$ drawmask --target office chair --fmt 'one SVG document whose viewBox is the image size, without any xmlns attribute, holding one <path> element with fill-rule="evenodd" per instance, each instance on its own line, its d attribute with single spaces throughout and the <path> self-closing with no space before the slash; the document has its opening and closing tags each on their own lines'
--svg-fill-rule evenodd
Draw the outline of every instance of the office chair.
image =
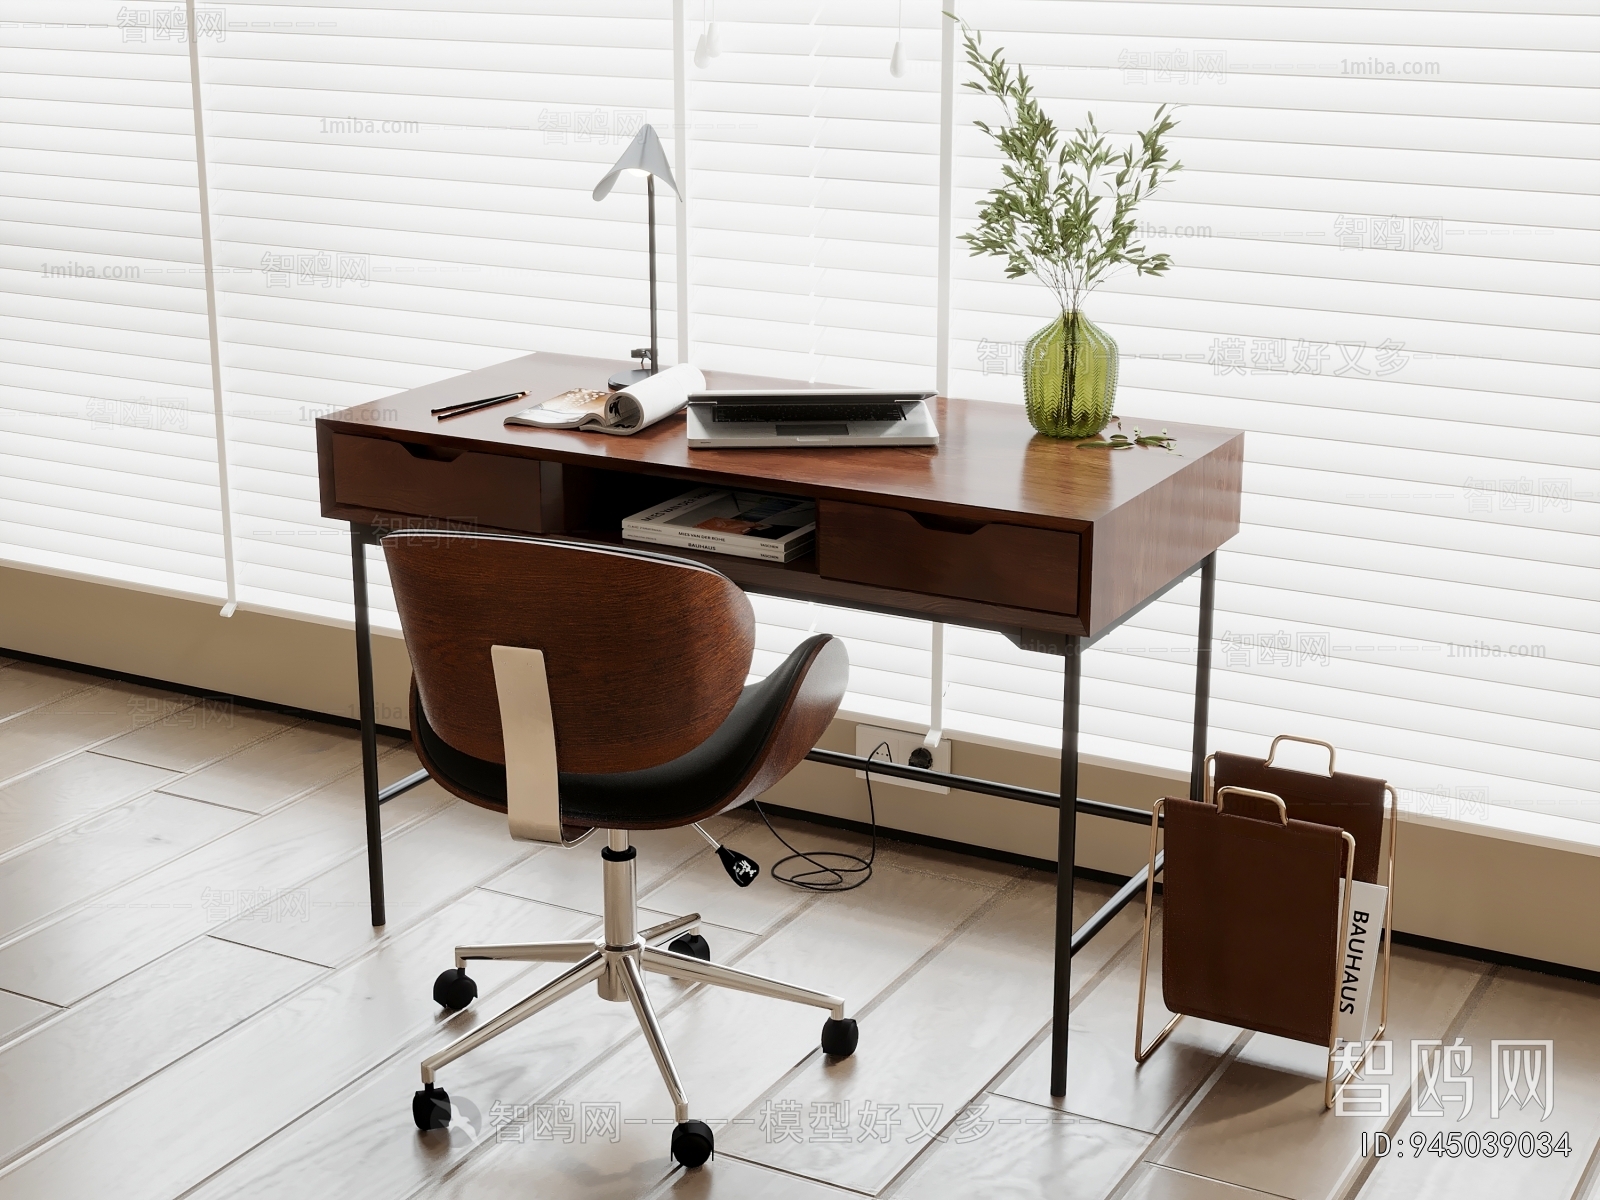
<svg viewBox="0 0 1600 1200">
<path fill-rule="evenodd" d="M 604 1000 L 630 1002 L 676 1109 L 671 1155 L 684 1166 L 700 1166 L 714 1150 L 712 1130 L 690 1116 L 688 1103 L 644 985 L 646 972 L 828 1008 L 820 1046 L 832 1058 L 852 1055 L 859 1033 L 840 998 L 712 963 L 695 913 L 641 931 L 636 928 L 635 854 L 628 831 L 693 825 L 763 793 L 803 759 L 835 715 L 847 685 L 848 659 L 843 644 L 827 634 L 809 638 L 763 681 L 745 687 L 754 645 L 754 616 L 744 592 L 708 566 L 658 553 L 533 537 L 415 530 L 390 533 L 382 541 L 412 667 L 411 724 L 416 752 L 431 777 L 461 799 L 506 813 L 511 837 L 570 847 L 603 829 L 604 928 L 599 940 L 456 947 L 455 965 L 436 980 L 433 997 L 447 1010 L 463 1010 L 478 993 L 466 963 L 483 959 L 575 963 L 568 972 L 421 1063 L 422 1088 L 413 1099 L 413 1117 L 422 1131 L 449 1125 L 450 1097 L 435 1081 L 439 1069 L 591 982 Z"/>
</svg>

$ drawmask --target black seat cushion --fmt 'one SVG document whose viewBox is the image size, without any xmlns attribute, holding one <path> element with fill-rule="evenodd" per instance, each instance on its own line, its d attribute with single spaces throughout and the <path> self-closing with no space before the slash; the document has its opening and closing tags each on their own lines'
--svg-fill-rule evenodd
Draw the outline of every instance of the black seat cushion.
<svg viewBox="0 0 1600 1200">
<path fill-rule="evenodd" d="M 815 643 L 829 639 L 825 634 L 805 640 L 768 678 L 744 688 L 731 713 L 711 736 L 694 749 L 669 762 L 641 770 L 604 774 L 558 773 L 562 823 L 597 827 L 645 828 L 675 824 L 704 811 L 720 797 L 730 796 L 738 788 L 771 736 L 795 681 Z M 507 803 L 505 766 L 455 750 L 432 729 L 422 705 L 415 705 L 416 732 L 425 755 L 435 769 L 480 803 L 503 809 Z"/>
</svg>

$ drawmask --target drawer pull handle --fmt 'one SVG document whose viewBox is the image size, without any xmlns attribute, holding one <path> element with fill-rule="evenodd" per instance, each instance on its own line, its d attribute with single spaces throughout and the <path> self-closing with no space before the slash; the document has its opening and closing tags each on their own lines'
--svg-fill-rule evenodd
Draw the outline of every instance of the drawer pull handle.
<svg viewBox="0 0 1600 1200">
<path fill-rule="evenodd" d="M 413 458 L 427 461 L 452 462 L 464 453 L 464 449 L 400 442 L 406 452 Z"/>
<path fill-rule="evenodd" d="M 924 528 L 935 531 L 967 535 L 974 533 L 987 526 L 988 522 L 916 512 L 910 512 L 909 515 Z"/>
</svg>

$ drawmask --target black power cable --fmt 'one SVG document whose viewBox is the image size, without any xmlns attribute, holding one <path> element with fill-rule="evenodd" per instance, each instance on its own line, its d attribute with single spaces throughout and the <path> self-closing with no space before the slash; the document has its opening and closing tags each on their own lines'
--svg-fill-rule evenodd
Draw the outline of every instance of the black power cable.
<svg viewBox="0 0 1600 1200">
<path fill-rule="evenodd" d="M 791 853 L 773 865 L 770 870 L 773 878 L 803 890 L 818 892 L 844 892 L 860 887 L 871 878 L 876 852 L 876 822 L 870 768 L 864 771 L 868 791 L 871 844 L 868 856 L 864 859 L 857 855 L 838 851 L 800 851 L 793 846 L 775 829 L 758 801 L 753 801 L 755 808 L 774 837 Z M 797 859 L 811 865 L 809 870 L 794 870 L 787 874 L 780 872 L 784 864 Z M 867 758 L 871 760 L 881 751 L 892 758 L 892 752 L 887 742 L 880 742 Z M 839 865 L 829 865 L 820 859 L 833 859 Z"/>
</svg>

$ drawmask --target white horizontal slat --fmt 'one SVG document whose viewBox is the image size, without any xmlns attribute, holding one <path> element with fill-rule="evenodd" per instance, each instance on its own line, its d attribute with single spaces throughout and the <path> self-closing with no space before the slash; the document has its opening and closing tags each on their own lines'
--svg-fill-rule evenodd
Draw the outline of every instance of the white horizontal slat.
<svg viewBox="0 0 1600 1200">
<path fill-rule="evenodd" d="M 118 504 L 124 496 L 172 496 L 191 493 L 188 502 L 214 509 L 216 504 L 214 463 L 210 441 L 187 426 L 190 415 L 177 406 L 151 411 L 149 403 L 127 402 L 101 412 L 73 413 L 71 421 L 55 423 L 54 436 L 18 431 L 25 423 L 0 407 L 0 428 L 5 429 L 8 473 L 19 479 L 50 481 L 65 487 L 79 486 L 89 473 L 117 476 L 117 492 L 102 497 L 85 488 L 83 504 Z"/>
<path fill-rule="evenodd" d="M 1523 363 L 1554 363 L 1589 369 L 1600 367 L 1600 337 L 1591 332 L 1509 328 L 1495 325 L 1488 310 L 1475 322 L 1320 308 L 1311 303 L 1294 307 L 1162 295 L 1158 282 L 1145 281 L 1137 294 L 1103 289 L 1095 293 L 1096 324 L 1102 324 L 1134 354 L 1195 354 L 1199 363 L 1229 365 L 1216 344 L 1219 337 L 1234 336 L 1323 346 L 1322 354 L 1306 360 L 1307 373 L 1373 374 L 1389 364 L 1375 361 L 1378 346 L 1393 345 L 1406 360 L 1428 354 Z M 963 337 L 1026 337 L 1038 326 L 1020 328 L 963 328 Z M 1367 348 L 1352 366 L 1338 351 L 1338 345 Z M 1295 357 L 1285 356 L 1286 370 L 1300 364 Z M 1271 280 L 1272 288 L 1283 287 L 1283 281 Z"/>
<path fill-rule="evenodd" d="M 1321 666 L 1321 652 L 1332 659 L 1415 672 L 1401 691 L 1414 687 L 1427 691 L 1444 682 L 1451 688 L 1474 686 L 1522 689 L 1499 693 L 1507 712 L 1528 712 L 1548 701 L 1534 699 L 1535 694 L 1547 694 L 1549 703 L 1562 708 L 1594 693 L 1592 666 L 1551 657 L 1541 630 L 1512 629 L 1503 640 L 1491 641 L 1473 629 L 1463 640 L 1455 640 L 1452 629 L 1438 632 L 1373 628 L 1372 611 L 1352 613 L 1362 624 L 1289 618 L 1277 612 L 1260 613 L 1254 593 L 1243 585 L 1232 585 L 1234 596 L 1216 614 L 1219 654 L 1227 648 L 1229 662 L 1244 668 L 1252 663 L 1277 669 L 1285 664 Z M 1193 664 L 1194 607 L 1165 602 L 1154 604 L 1096 646 L 1114 652 L 1142 653 L 1169 661 Z M 1384 676 L 1373 676 L 1373 687 L 1381 692 L 1390 686 Z M 1192 689 L 1192 678 L 1174 683 L 1175 690 Z M 1287 656 L 1280 652 L 1286 637 L 1294 652 Z"/>
<path fill-rule="evenodd" d="M 187 48 L 172 39 L 123 42 L 116 4 L 86 0 L 68 5 L 8 5 L 5 14 L 0 136 L 0 307 L 6 318 L 0 356 L 0 555 L 9 562 L 206 598 L 220 594 L 223 568 L 215 429 L 212 409 Z M 150 6 L 134 4 L 124 11 L 150 13 Z"/>
<path fill-rule="evenodd" d="M 1170 44 L 1226 36 L 1228 29 L 1241 29 L 1264 41 L 1318 50 L 1337 43 L 1351 32 L 1352 22 L 1340 5 L 1293 3 L 1271 0 L 1256 4 L 1177 3 L 1117 4 L 1078 0 L 978 0 L 969 18 L 999 39 L 1012 30 L 1025 31 L 1045 53 L 1052 42 L 1065 45 L 1085 35 L 1138 33 L 1158 18 Z M 1529 13 L 1506 11 L 1473 11 L 1476 6 L 1463 4 L 1414 4 L 1402 11 L 1368 2 L 1347 7 L 1384 11 L 1383 22 L 1361 22 L 1362 40 L 1374 45 L 1546 49 L 1553 47 L 1600 49 L 1600 32 L 1593 21 L 1580 16 L 1540 15 L 1541 4 Z M 1441 21 L 1427 10 L 1434 8 L 1449 10 L 1451 20 Z"/>
<path fill-rule="evenodd" d="M 1329 471 L 1301 471 L 1257 460 L 1252 466 L 1252 492 L 1256 497 L 1283 496 L 1375 509 L 1387 513 L 1402 513 L 1532 531 L 1546 557 L 1582 564 L 1593 559 L 1591 535 L 1597 514 L 1593 502 L 1578 501 L 1552 487 L 1543 496 L 1530 484 L 1527 494 L 1518 493 L 1514 479 L 1510 488 L 1501 488 L 1502 480 L 1474 481 L 1474 487 L 1445 488 Z"/>
<path fill-rule="evenodd" d="M 1600 701 L 1594 698 L 1451 675 L 1403 663 L 1427 660 L 1438 666 L 1444 658 L 1444 647 L 1412 647 L 1423 653 L 1388 652 L 1382 662 L 1352 657 L 1331 646 L 1327 656 L 1308 654 L 1309 644 L 1290 631 L 1286 653 L 1279 653 L 1277 637 L 1256 646 L 1238 639 L 1237 622 L 1230 622 L 1229 637 L 1220 645 L 1217 670 L 1229 673 L 1231 694 L 1267 696 L 1279 682 L 1295 682 L 1318 690 L 1329 705 L 1344 706 L 1352 696 L 1377 695 L 1387 703 L 1434 705 L 1435 732 L 1460 730 L 1464 723 L 1484 721 L 1486 740 L 1496 742 L 1519 737 L 1519 729 L 1538 727 L 1538 737 L 1566 737 L 1600 719 Z M 1192 696 L 1194 677 L 1193 649 L 1176 636 L 1168 646 L 1128 644 L 1098 648 L 1084 662 L 1090 679 L 1122 679 L 1165 690 L 1181 699 Z M 945 670 L 953 688 L 968 687 L 1012 695 L 1022 701 L 1056 701 L 1061 691 L 1060 673 L 1003 661 L 992 646 L 979 643 L 950 651 Z M 1507 727 L 1497 724 L 1502 707 L 1519 714 Z M 1571 741 L 1581 757 L 1592 757 L 1595 751 Z"/>
</svg>

